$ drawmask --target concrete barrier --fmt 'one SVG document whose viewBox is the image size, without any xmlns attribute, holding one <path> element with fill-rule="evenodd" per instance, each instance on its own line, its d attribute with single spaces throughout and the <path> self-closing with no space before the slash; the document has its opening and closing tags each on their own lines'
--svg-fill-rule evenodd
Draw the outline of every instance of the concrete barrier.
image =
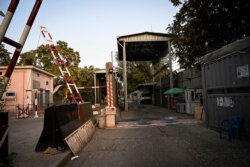
<svg viewBox="0 0 250 167">
<path fill-rule="evenodd" d="M 34 151 L 41 152 L 45 151 L 48 147 L 55 148 L 59 150 L 70 148 L 68 144 L 74 140 L 69 140 L 70 136 L 74 138 L 75 136 L 76 135 L 71 135 L 77 133 L 79 135 L 83 135 L 78 133 L 84 132 L 78 129 L 81 128 L 85 128 L 84 129 L 88 128 L 93 129 L 92 127 L 88 126 L 83 126 L 84 124 L 90 120 L 93 125 L 97 122 L 93 115 L 93 112 L 91 107 L 91 103 L 85 102 L 87 103 L 78 104 L 74 103 L 70 104 L 66 104 L 58 106 L 53 106 L 45 109 L 44 120 L 44 127 L 38 142 Z M 88 135 L 92 135 L 95 133 L 88 133 Z M 93 136 L 88 136 L 86 137 L 90 138 Z M 74 143 L 70 145 L 78 145 Z M 65 140 L 67 137 L 67 144 Z M 72 149 L 73 154 L 75 151 L 73 150 Z"/>
</svg>

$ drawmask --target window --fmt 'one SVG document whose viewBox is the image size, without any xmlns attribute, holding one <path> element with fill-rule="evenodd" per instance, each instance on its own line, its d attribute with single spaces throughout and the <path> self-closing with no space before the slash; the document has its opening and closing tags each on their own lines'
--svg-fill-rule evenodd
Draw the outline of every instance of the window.
<svg viewBox="0 0 250 167">
<path fill-rule="evenodd" d="M 0 75 L 2 75 L 2 72 L 0 70 Z"/>
<path fill-rule="evenodd" d="M 40 89 L 40 82 L 39 81 L 35 81 L 34 79 L 33 84 L 33 89 Z"/>
<path fill-rule="evenodd" d="M 46 85 L 49 85 L 49 83 L 50 82 L 46 81 Z"/>
<path fill-rule="evenodd" d="M 39 77 L 39 73 L 37 73 L 37 77 Z"/>
</svg>

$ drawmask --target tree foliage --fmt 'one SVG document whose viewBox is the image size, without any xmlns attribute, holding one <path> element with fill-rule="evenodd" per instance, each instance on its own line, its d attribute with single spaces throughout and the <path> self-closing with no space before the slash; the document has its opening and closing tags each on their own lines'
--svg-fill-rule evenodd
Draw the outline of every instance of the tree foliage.
<svg viewBox="0 0 250 167">
<path fill-rule="evenodd" d="M 131 92 L 135 90 L 137 85 L 143 83 L 153 82 L 153 79 L 152 81 L 154 70 L 152 69 L 158 69 L 155 67 L 160 67 L 156 65 L 153 68 L 153 64 L 149 61 L 130 61 L 132 62 L 127 62 L 127 88 L 128 92 Z M 118 76 L 123 76 L 123 69 L 122 62 L 121 60 L 118 64 L 118 68 L 115 70 L 118 71 Z"/>
<path fill-rule="evenodd" d="M 73 48 L 69 47 L 67 43 L 63 41 L 58 41 L 57 44 L 59 51 L 63 57 L 64 60 L 67 64 L 67 66 L 70 72 L 74 79 L 75 83 L 78 87 L 92 87 L 94 84 L 94 70 L 95 70 L 94 66 L 86 67 L 82 68 L 78 67 L 80 62 L 80 56 L 79 52 L 75 51 L 74 50 Z M 32 65 L 36 66 L 57 76 L 60 76 L 61 74 L 58 68 L 55 64 L 53 56 L 50 51 L 48 47 L 49 46 L 41 45 L 36 50 L 32 50 L 28 52 L 26 52 L 20 55 L 20 60 L 18 64 L 19 65 Z M 81 89 L 80 92 L 82 95 L 85 101 L 93 101 L 94 97 L 93 96 L 93 90 L 91 89 Z M 56 84 L 63 84 L 64 82 L 61 77 L 57 77 L 55 81 L 55 85 L 53 86 L 56 86 Z"/>
<path fill-rule="evenodd" d="M 172 24 L 167 27 L 169 33 L 173 34 L 173 38 L 172 43 L 175 49 L 174 52 L 175 56 L 179 58 L 179 62 L 182 67 L 189 67 L 194 65 L 196 59 L 204 55 L 208 52 L 215 50 L 227 44 L 250 35 L 250 12 L 248 11 L 250 8 L 250 1 L 242 0 L 237 0 L 233 1 L 223 0 L 218 1 L 216 0 L 188 0 L 183 1 L 179 0 L 170 0 L 176 6 L 180 5 L 182 1 L 182 6 L 177 14 L 176 13 L 175 19 Z"/>
<path fill-rule="evenodd" d="M 0 44 L 0 66 L 7 66 L 9 64 L 10 60 L 10 54 L 7 50 L 3 44 Z"/>
<path fill-rule="evenodd" d="M 20 56 L 20 60 L 18 64 L 19 65 L 32 65 L 37 66 L 43 69 L 56 75 L 60 75 L 60 72 L 57 66 L 55 66 L 53 55 L 51 53 L 48 47 L 44 45 L 40 45 L 36 50 L 34 50 L 21 54 Z M 66 42 L 62 41 L 58 41 L 57 44 L 57 46 L 61 55 L 62 55 L 70 70 L 71 71 L 77 70 L 74 68 L 77 68 L 80 62 L 80 57 L 79 52 L 73 50 L 72 48 L 68 47 L 68 45 Z"/>
</svg>

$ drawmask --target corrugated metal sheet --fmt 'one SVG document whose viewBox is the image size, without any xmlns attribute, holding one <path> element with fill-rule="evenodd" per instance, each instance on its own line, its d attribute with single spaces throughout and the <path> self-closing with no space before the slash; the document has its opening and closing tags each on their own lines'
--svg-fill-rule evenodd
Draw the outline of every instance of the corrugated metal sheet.
<svg viewBox="0 0 250 167">
<path fill-rule="evenodd" d="M 246 136 L 250 136 L 250 114 L 249 110 L 250 106 L 250 77 L 249 73 L 250 63 L 250 38 L 245 38 L 245 39 L 237 41 L 209 54 L 203 57 L 201 61 L 202 69 L 202 81 L 204 96 L 204 103 L 206 118 L 207 125 L 214 128 L 218 128 L 220 121 L 233 115 L 238 115 L 243 117 L 244 119 L 243 131 Z"/>
<path fill-rule="evenodd" d="M 154 92 L 155 94 L 154 99 L 155 97 L 154 101 L 155 99 L 154 103 L 155 101 L 155 105 L 168 108 L 168 97 L 167 99 L 163 93 L 165 89 L 166 90 L 165 88 L 161 89 L 158 88 L 154 90 L 156 92 Z"/>
<path fill-rule="evenodd" d="M 141 33 L 127 35 L 121 36 L 120 35 L 117 39 L 120 41 L 130 42 L 149 41 L 168 41 L 170 40 L 170 36 L 172 35 L 163 33 L 149 32 L 143 32 Z"/>
<path fill-rule="evenodd" d="M 250 105 L 250 93 L 246 94 L 224 94 L 208 95 L 206 99 L 206 120 L 209 126 L 216 128 L 219 128 L 219 124 L 222 119 L 228 118 L 232 115 L 238 115 L 243 117 L 244 119 L 244 123 L 243 128 L 244 126 L 243 132 L 248 136 L 250 136 L 250 115 L 249 111 Z M 230 104 L 230 100 L 227 99 L 231 99 L 232 104 Z M 222 101 L 223 98 L 223 103 Z"/>
<path fill-rule="evenodd" d="M 208 55 L 203 56 L 199 61 L 201 64 L 208 63 L 212 61 L 215 61 L 222 58 L 233 54 L 242 52 L 246 51 L 250 49 L 250 37 L 246 38 L 243 39 L 239 40 L 238 40 L 219 49 L 207 54 Z"/>
<path fill-rule="evenodd" d="M 209 63 L 203 65 L 203 69 L 205 70 L 205 76 L 203 76 L 207 79 L 205 81 L 206 89 L 231 88 L 234 87 L 238 87 L 249 86 L 250 84 L 250 77 L 240 77 L 238 73 L 239 68 L 249 65 L 248 66 L 249 69 L 250 60 L 249 51 L 248 52 L 235 54 L 230 56 L 225 57 L 214 62 Z"/>
</svg>

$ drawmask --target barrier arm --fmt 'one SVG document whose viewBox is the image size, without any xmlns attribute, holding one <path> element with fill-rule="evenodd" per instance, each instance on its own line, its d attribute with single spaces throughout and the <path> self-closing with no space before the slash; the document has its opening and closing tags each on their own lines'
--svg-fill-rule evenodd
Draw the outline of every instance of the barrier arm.
<svg viewBox="0 0 250 167">
<path fill-rule="evenodd" d="M 8 44 L 11 44 L 12 46 L 16 46 L 16 49 L 11 60 L 6 72 L 1 81 L 0 86 L 0 98 L 2 98 L 7 86 L 15 66 L 19 57 L 26 40 L 31 28 L 37 14 L 39 9 L 42 2 L 42 0 L 36 0 L 36 1 L 27 22 L 22 34 L 19 40 L 19 41 L 18 45 L 15 41 L 9 40 L 3 36 L 3 42 L 8 40 Z M 10 8 L 12 9 L 12 12 L 14 12 L 17 5 L 18 4 L 15 0 L 14 7 Z M 3 32 L 0 33 L 4 35 L 8 27 L 9 26 L 5 27 L 3 27 Z M 11 17 L 7 19 L 5 20 L 7 20 L 5 24 L 9 24 Z M 2 27 L 1 28 L 2 30 Z"/>
</svg>

